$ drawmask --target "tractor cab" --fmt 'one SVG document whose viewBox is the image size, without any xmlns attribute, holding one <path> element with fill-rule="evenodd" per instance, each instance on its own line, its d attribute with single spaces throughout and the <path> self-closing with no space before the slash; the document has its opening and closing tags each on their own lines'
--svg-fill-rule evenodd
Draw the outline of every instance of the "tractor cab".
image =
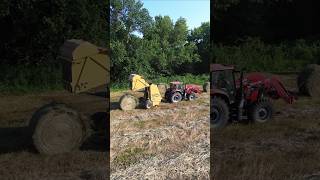
<svg viewBox="0 0 320 180">
<path fill-rule="evenodd" d="M 219 95 L 224 96 L 226 100 L 232 103 L 234 102 L 237 94 L 236 81 L 235 79 L 236 75 L 236 71 L 235 71 L 233 66 L 227 66 L 219 64 L 212 64 L 210 68 L 211 72 L 210 74 L 211 82 L 211 86 L 212 92 L 211 90 L 211 95 Z"/>
<path fill-rule="evenodd" d="M 184 88 L 184 84 L 182 82 L 178 81 L 172 81 L 174 82 L 170 82 L 169 86 L 170 84 L 170 89 L 173 90 L 183 90 Z"/>
</svg>

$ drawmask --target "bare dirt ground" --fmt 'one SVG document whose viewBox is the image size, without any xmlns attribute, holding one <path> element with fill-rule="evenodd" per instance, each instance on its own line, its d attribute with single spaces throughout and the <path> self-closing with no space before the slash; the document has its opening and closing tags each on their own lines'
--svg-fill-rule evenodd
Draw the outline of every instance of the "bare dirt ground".
<svg viewBox="0 0 320 180">
<path fill-rule="evenodd" d="M 106 106 L 99 102 L 96 97 L 83 96 L 82 98 L 77 96 L 73 96 L 66 92 L 61 91 L 59 92 L 54 92 L 38 94 L 32 94 L 17 96 L 0 96 L 0 179 L 60 179 L 64 180 L 83 179 L 106 179 L 108 176 L 107 167 L 109 159 L 106 147 L 107 147 L 105 139 L 98 137 L 91 137 L 83 146 L 79 151 L 67 154 L 48 156 L 38 154 L 33 147 L 30 134 L 27 127 L 30 119 L 35 110 L 43 105 L 52 102 L 50 101 L 64 102 L 73 106 L 77 106 L 79 110 L 87 113 L 91 112 L 96 113 L 91 116 L 96 117 L 103 118 Z"/>
<path fill-rule="evenodd" d="M 306 97 L 300 96 L 298 100 L 292 105 L 287 105 L 279 99 L 275 104 L 275 115 L 273 120 L 266 124 L 230 124 L 227 128 L 220 131 L 216 131 L 212 130 L 213 143 L 212 156 L 212 170 L 214 179 L 222 179 L 227 180 L 231 179 L 256 180 L 293 180 L 297 179 L 310 180 L 320 180 L 320 174 L 320 101 Z M 280 75 L 287 88 L 297 92 L 296 83 L 296 75 Z"/>
<path fill-rule="evenodd" d="M 150 109 L 137 109 L 130 111 L 120 111 L 118 105 L 118 101 L 120 97 L 125 92 L 118 92 L 116 93 L 111 93 L 111 110 L 110 114 L 111 120 L 111 145 L 110 149 L 111 159 L 111 179 L 209 179 L 210 157 L 209 100 L 209 94 L 202 94 L 194 101 L 183 101 L 176 104 L 172 104 L 163 102 L 159 107 L 154 107 Z M 143 94 L 134 94 L 139 98 Z"/>
</svg>

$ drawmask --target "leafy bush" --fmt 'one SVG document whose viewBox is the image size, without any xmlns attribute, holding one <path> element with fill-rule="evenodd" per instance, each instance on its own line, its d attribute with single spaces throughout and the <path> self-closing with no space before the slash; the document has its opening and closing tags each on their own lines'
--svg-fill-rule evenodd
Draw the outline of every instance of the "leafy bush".
<svg viewBox="0 0 320 180">
<path fill-rule="evenodd" d="M 0 93 L 15 93 L 36 92 L 50 90 L 59 90 L 63 88 L 62 74 L 62 70 L 61 66 L 34 66 L 28 65 L 22 66 L 12 66 L 6 65 L 8 66 L 1 66 L 1 70 L 2 74 L 0 76 Z"/>
</svg>

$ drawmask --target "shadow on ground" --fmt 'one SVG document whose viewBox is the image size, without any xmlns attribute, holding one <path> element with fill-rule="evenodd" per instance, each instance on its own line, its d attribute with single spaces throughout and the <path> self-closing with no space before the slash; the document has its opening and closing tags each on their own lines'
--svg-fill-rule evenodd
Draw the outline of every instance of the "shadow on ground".
<svg viewBox="0 0 320 180">
<path fill-rule="evenodd" d="M 28 127 L 7 127 L 5 128 L 0 128 L 0 154 L 15 152 L 24 151 L 30 151 L 35 152 L 32 146 L 32 142 L 30 133 Z"/>
</svg>

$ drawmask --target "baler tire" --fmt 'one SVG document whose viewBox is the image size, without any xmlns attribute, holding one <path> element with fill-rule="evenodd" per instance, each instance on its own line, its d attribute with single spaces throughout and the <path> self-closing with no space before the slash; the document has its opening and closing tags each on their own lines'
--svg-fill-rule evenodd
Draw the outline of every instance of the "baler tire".
<svg viewBox="0 0 320 180">
<path fill-rule="evenodd" d="M 152 102 L 150 100 L 146 100 L 145 103 L 145 107 L 146 109 L 150 109 L 152 106 Z"/>
<path fill-rule="evenodd" d="M 63 104 L 49 104 L 44 106 L 34 113 L 30 122 L 29 126 L 32 136 L 33 144 L 36 149 L 39 153 L 49 155 L 65 153 L 71 152 L 80 148 L 83 143 L 88 135 L 89 130 L 86 124 L 81 117 L 78 112 L 70 108 Z"/>
<path fill-rule="evenodd" d="M 135 109 L 138 105 L 138 101 L 136 97 L 130 94 L 126 94 L 122 96 L 119 101 L 120 107 L 122 110 L 127 111 Z"/>
<path fill-rule="evenodd" d="M 215 98 L 211 98 L 210 123 L 212 128 L 213 127 L 215 129 L 219 129 L 223 128 L 228 124 L 229 120 L 229 108 L 227 104 L 223 99 L 218 97 L 213 97 Z"/>
<path fill-rule="evenodd" d="M 273 111 L 273 107 L 271 101 L 268 99 L 264 99 L 255 103 L 249 108 L 248 117 L 251 122 L 258 123 L 264 123 L 268 122 L 272 119 Z"/>
</svg>

